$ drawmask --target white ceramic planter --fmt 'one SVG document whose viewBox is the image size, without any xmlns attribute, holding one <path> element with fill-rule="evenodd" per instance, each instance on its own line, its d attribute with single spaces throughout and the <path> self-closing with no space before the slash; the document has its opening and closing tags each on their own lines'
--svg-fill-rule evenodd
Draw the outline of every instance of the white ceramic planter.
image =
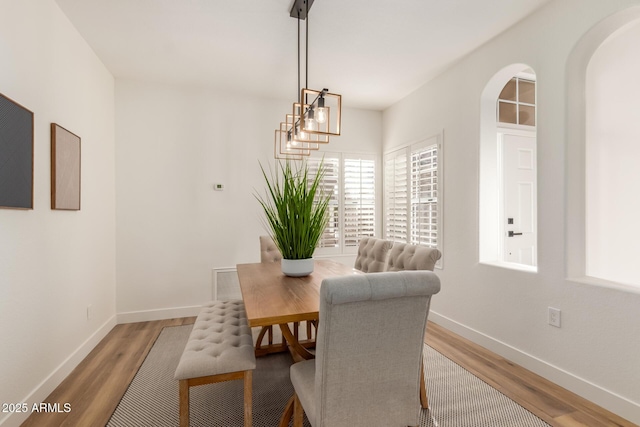
<svg viewBox="0 0 640 427">
<path fill-rule="evenodd" d="M 306 276 L 312 273 L 314 268 L 314 261 L 312 257 L 307 259 L 281 259 L 281 268 L 283 273 L 288 276 L 295 277 L 299 277 Z"/>
</svg>

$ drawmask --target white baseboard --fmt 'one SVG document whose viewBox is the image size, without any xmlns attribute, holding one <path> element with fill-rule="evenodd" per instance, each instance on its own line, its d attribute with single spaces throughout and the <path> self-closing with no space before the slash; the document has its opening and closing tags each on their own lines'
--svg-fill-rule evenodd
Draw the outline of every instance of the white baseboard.
<svg viewBox="0 0 640 427">
<path fill-rule="evenodd" d="M 29 409 L 35 403 L 42 403 L 78 365 L 116 325 L 116 316 L 114 315 L 109 319 L 95 332 L 86 340 L 44 380 L 21 401 L 29 404 Z M 4 427 L 17 427 L 27 419 L 30 414 L 30 410 L 26 413 L 12 413 L 4 418 L 0 419 L 0 424 Z M 58 403 L 62 406 L 66 402 L 51 402 Z"/>
<path fill-rule="evenodd" d="M 199 305 L 197 306 L 181 307 L 130 312 L 120 313 L 117 314 L 117 324 L 141 322 L 186 317 L 197 316 L 203 306 Z"/>
<path fill-rule="evenodd" d="M 457 334 L 523 367 L 584 398 L 636 424 L 640 424 L 640 404 L 601 387 L 549 363 L 498 340 L 430 310 L 429 320 L 448 329 Z"/>
</svg>

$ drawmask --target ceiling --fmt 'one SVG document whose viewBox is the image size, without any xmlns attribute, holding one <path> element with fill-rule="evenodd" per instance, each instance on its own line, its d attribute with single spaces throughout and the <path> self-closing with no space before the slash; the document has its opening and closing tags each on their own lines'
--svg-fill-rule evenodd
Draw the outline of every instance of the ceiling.
<svg viewBox="0 0 640 427">
<path fill-rule="evenodd" d="M 297 94 L 297 20 L 289 16 L 292 0 L 56 0 L 62 10 L 115 77 L 198 87 L 207 87 L 228 92 L 292 100 Z M 346 106 L 382 110 L 396 102 L 437 75 L 463 56 L 511 26 L 550 0 L 315 0 L 309 14 L 309 87 L 316 89 L 329 88 L 331 92 L 340 93 Z"/>
</svg>

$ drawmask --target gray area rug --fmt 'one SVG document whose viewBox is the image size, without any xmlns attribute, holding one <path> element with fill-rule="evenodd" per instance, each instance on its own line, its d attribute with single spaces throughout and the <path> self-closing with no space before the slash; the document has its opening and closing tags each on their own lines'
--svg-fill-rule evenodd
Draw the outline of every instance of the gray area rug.
<svg viewBox="0 0 640 427">
<path fill-rule="evenodd" d="M 492 387 L 425 344 L 425 375 L 431 410 L 422 410 L 420 427 L 529 427 L 549 425 Z M 174 427 L 179 424 L 178 407 L 178 382 L 172 378 L 191 330 L 192 325 L 164 328 L 113 414 L 107 425 L 113 427 L 127 426 Z M 277 425 L 285 405 L 293 391 L 289 378 L 290 355 L 286 354 L 278 354 L 258 358 L 253 378 L 253 427 L 273 427 Z M 191 387 L 191 426 L 239 427 L 243 425 L 243 403 L 242 380 Z M 310 426 L 305 417 L 305 427 Z"/>
</svg>

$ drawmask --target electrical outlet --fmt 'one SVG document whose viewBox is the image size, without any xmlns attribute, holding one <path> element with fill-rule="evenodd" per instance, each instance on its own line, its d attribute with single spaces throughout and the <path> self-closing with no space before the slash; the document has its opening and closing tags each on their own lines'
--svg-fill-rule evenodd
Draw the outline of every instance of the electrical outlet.
<svg viewBox="0 0 640 427">
<path fill-rule="evenodd" d="M 92 316 L 92 306 L 91 304 L 87 306 L 86 312 L 86 316 L 87 320 L 91 320 Z"/>
<path fill-rule="evenodd" d="M 561 310 L 556 308 L 550 307 L 548 307 L 548 324 L 558 328 L 562 327 L 561 326 Z"/>
</svg>

